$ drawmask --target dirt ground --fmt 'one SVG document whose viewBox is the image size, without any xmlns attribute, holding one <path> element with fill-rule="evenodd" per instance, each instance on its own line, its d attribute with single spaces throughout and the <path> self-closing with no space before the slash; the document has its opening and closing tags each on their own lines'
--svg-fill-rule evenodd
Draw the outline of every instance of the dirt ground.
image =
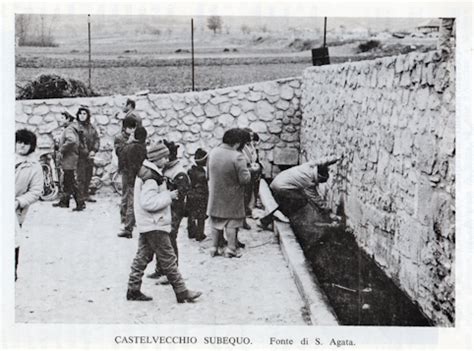
<svg viewBox="0 0 474 351">
<path fill-rule="evenodd" d="M 97 323 L 120 324 L 245 324 L 306 325 L 304 305 L 288 270 L 275 236 L 272 232 L 258 230 L 254 220 L 249 220 L 252 230 L 244 230 L 239 234 L 240 240 L 247 244 L 242 257 L 230 259 L 219 257 L 211 258 L 207 251 L 211 243 L 208 238 L 201 243 L 187 239 L 186 225 L 183 221 L 178 240 L 180 252 L 180 269 L 188 288 L 202 291 L 204 295 L 194 304 L 177 304 L 171 285 L 156 285 L 154 280 L 144 278 L 142 291 L 154 298 L 151 302 L 132 302 L 125 299 L 130 265 L 136 252 L 138 234 L 135 229 L 133 240 L 116 237 L 120 227 L 118 204 L 119 196 L 99 197 L 97 203 L 88 203 L 85 211 L 77 213 L 69 209 L 52 208 L 51 202 L 39 202 L 30 209 L 24 227 L 28 237 L 21 248 L 18 273 L 19 278 L 15 286 L 15 321 L 21 323 Z M 148 266 L 146 273 L 153 272 L 154 262 Z"/>
</svg>

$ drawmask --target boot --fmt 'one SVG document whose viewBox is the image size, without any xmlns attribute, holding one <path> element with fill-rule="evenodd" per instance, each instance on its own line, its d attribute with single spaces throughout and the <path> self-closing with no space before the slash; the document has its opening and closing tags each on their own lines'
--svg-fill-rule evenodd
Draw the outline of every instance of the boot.
<svg viewBox="0 0 474 351">
<path fill-rule="evenodd" d="M 240 248 L 245 248 L 246 245 L 238 240 L 237 241 L 237 247 Z"/>
<path fill-rule="evenodd" d="M 60 201 L 57 203 L 53 203 L 52 206 L 55 207 L 65 208 L 69 208 L 69 204 L 66 204 Z"/>
<path fill-rule="evenodd" d="M 231 248 L 226 248 L 224 253 L 224 257 L 227 258 L 231 258 L 236 257 L 234 258 L 239 258 L 243 255 L 242 254 L 236 251 L 229 249 Z"/>
<path fill-rule="evenodd" d="M 199 242 L 200 242 L 206 239 L 208 237 L 204 234 L 198 236 L 196 236 L 195 240 Z"/>
<path fill-rule="evenodd" d="M 147 296 L 143 294 L 140 290 L 132 290 L 128 289 L 127 291 L 126 298 L 127 300 L 132 301 L 148 301 L 152 300 L 152 297 Z"/>
<path fill-rule="evenodd" d="M 127 229 L 123 229 L 119 234 L 117 234 L 118 237 L 125 238 L 130 238 L 128 239 L 132 238 L 132 233 L 131 231 Z"/>
<path fill-rule="evenodd" d="M 176 298 L 178 303 L 192 302 L 196 299 L 202 295 L 202 292 L 196 291 L 186 290 L 185 292 L 179 293 L 176 294 Z"/>
<path fill-rule="evenodd" d="M 85 203 L 81 202 L 83 203 L 77 204 L 76 208 L 73 209 L 73 211 L 78 211 L 76 212 L 82 211 L 86 208 Z"/>
<path fill-rule="evenodd" d="M 147 278 L 154 279 L 159 279 L 162 275 L 162 274 L 156 271 L 154 271 L 154 272 L 147 275 L 146 276 Z"/>
</svg>

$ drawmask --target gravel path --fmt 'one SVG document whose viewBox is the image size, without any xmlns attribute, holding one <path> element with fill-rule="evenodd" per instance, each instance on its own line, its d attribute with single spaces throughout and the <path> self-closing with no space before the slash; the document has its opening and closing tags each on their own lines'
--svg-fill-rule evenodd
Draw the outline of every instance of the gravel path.
<svg viewBox="0 0 474 351">
<path fill-rule="evenodd" d="M 248 244 L 240 259 L 211 258 L 207 252 L 210 245 L 209 238 L 200 243 L 188 239 L 184 220 L 177 243 L 180 249 L 180 270 L 189 288 L 203 291 L 203 295 L 195 304 L 177 304 L 170 285 L 155 285 L 155 281 L 145 278 L 141 291 L 153 297 L 151 302 L 127 302 L 125 296 L 130 266 L 137 249 L 137 231 L 131 240 L 115 237 L 119 230 L 118 197 L 103 197 L 96 203 L 88 203 L 85 211 L 76 213 L 69 209 L 52 208 L 50 202 L 36 203 L 28 214 L 25 224 L 28 238 L 22 246 L 20 255 L 19 278 L 16 284 L 16 323 L 97 323 L 120 324 L 146 323 L 183 324 L 248 324 L 305 325 L 303 303 L 288 270 L 273 232 L 257 230 L 254 220 L 249 220 L 252 229 L 240 232 L 240 240 Z M 152 272 L 155 263 L 151 263 L 146 273 Z"/>
</svg>

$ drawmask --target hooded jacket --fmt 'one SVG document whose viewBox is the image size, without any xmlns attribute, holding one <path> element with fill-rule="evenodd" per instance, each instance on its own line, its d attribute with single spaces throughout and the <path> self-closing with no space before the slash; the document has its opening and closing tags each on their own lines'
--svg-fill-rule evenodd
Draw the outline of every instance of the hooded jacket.
<svg viewBox="0 0 474 351">
<path fill-rule="evenodd" d="M 71 121 L 65 128 L 61 136 L 60 141 L 59 148 L 61 155 L 61 165 L 64 170 L 76 170 L 79 156 L 80 132 L 80 127 L 76 121 Z"/>
<path fill-rule="evenodd" d="M 84 138 L 87 154 L 88 158 L 88 153 L 92 151 L 98 153 L 100 145 L 100 140 L 97 131 L 94 127 L 90 122 L 90 118 L 89 114 L 87 120 L 83 122 L 78 121 L 79 126 L 79 130 L 82 134 Z"/>
<path fill-rule="evenodd" d="M 171 228 L 171 209 L 170 207 L 172 200 L 170 192 L 167 188 L 165 177 L 161 173 L 159 169 L 151 161 L 144 160 L 139 172 L 135 180 L 134 193 L 134 210 L 137 226 L 140 233 L 159 230 L 162 231 L 170 232 Z"/>
</svg>

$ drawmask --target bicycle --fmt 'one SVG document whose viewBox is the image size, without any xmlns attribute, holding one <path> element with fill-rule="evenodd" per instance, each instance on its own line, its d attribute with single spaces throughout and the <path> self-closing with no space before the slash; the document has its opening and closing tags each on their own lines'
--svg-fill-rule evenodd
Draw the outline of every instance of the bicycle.
<svg viewBox="0 0 474 351">
<path fill-rule="evenodd" d="M 42 194 L 40 196 L 40 200 L 45 201 L 52 201 L 56 199 L 60 193 L 62 181 L 62 171 L 58 165 L 57 158 L 57 148 L 55 144 L 52 151 L 50 150 L 41 154 L 39 160 L 42 168 L 44 181 Z"/>
</svg>

